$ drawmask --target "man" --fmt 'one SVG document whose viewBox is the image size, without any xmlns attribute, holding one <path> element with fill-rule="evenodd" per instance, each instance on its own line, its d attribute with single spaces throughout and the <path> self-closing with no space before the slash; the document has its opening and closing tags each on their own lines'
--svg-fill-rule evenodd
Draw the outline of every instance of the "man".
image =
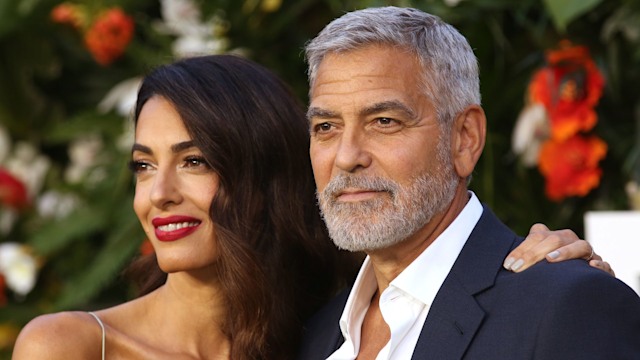
<svg viewBox="0 0 640 360">
<path fill-rule="evenodd" d="M 503 258 L 522 241 L 493 215 L 466 187 L 485 143 L 486 121 L 480 102 L 478 64 L 468 42 L 458 31 L 438 18 L 415 9 L 388 7 L 353 11 L 330 23 L 305 49 L 309 65 L 310 95 L 309 117 L 311 133 L 310 154 L 317 186 L 319 203 L 333 241 L 341 248 L 368 254 L 352 288 L 342 293 L 309 323 L 299 359 L 640 359 L 640 298 L 622 282 L 576 259 L 552 265 L 544 261 L 517 275 L 503 268 Z"/>
</svg>

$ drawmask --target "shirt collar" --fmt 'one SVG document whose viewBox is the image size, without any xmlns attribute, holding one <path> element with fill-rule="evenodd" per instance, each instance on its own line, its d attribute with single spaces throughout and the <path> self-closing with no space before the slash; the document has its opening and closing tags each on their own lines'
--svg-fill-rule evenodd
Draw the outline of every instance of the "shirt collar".
<svg viewBox="0 0 640 360">
<path fill-rule="evenodd" d="M 431 305 L 440 287 L 446 278 L 459 254 L 482 214 L 483 208 L 475 194 L 469 190 L 470 199 L 461 212 L 447 228 L 411 263 L 389 284 L 398 288 L 424 303 Z"/>
<path fill-rule="evenodd" d="M 430 245 L 406 268 L 389 285 L 401 289 L 426 304 L 431 304 L 441 286 L 480 217 L 483 211 L 481 203 L 472 191 L 468 191 L 469 200 L 462 211 L 435 241 Z M 360 339 L 360 326 L 373 295 L 377 288 L 377 284 L 369 256 L 367 256 L 362 265 L 349 296 L 340 320 L 340 326 L 343 336 L 348 339 Z"/>
</svg>

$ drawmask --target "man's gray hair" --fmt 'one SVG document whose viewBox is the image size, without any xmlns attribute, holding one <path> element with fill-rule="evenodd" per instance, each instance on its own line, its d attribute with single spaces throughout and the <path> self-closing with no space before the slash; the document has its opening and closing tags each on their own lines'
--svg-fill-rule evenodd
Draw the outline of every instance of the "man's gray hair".
<svg viewBox="0 0 640 360">
<path fill-rule="evenodd" d="M 445 124 L 451 125 L 456 115 L 469 105 L 480 105 L 479 76 L 477 60 L 467 40 L 452 26 L 444 22 L 438 17 L 413 8 L 390 7 L 371 8 L 350 12 L 332 21 L 313 39 L 305 45 L 305 53 L 309 67 L 308 72 L 310 89 L 312 89 L 317 75 L 318 67 L 326 54 L 345 52 L 376 44 L 397 47 L 399 51 L 409 51 L 415 54 L 423 69 L 423 91 L 436 107 L 438 119 Z"/>
</svg>

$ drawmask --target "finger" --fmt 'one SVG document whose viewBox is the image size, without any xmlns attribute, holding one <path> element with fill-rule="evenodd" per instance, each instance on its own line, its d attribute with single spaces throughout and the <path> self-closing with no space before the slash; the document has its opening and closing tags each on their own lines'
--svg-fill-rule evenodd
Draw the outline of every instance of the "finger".
<svg viewBox="0 0 640 360">
<path fill-rule="evenodd" d="M 591 247 L 587 246 L 588 250 L 584 250 L 583 247 L 569 248 L 563 251 L 555 252 L 560 249 L 572 243 L 581 241 L 573 231 L 567 229 L 563 230 L 549 231 L 545 224 L 534 224 L 531 228 L 529 234 L 523 243 L 508 255 L 503 264 L 506 269 L 516 272 L 524 271 L 531 266 L 545 258 L 552 259 L 559 256 L 567 258 L 575 258 L 579 256 L 587 256 L 591 254 Z M 588 251 L 586 255 L 581 255 L 584 251 Z"/>
<path fill-rule="evenodd" d="M 536 246 L 545 239 L 548 235 L 552 233 L 546 225 L 539 223 L 535 223 L 530 229 L 529 233 L 523 242 L 511 252 L 507 258 L 520 259 L 522 255 Z"/>
<path fill-rule="evenodd" d="M 591 260 L 596 255 L 593 251 L 593 249 L 587 241 L 579 239 L 579 240 L 569 243 L 554 250 L 548 253 L 545 258 L 550 262 L 557 262 L 566 260 L 571 259 L 580 259 Z"/>
<path fill-rule="evenodd" d="M 591 260 L 589 263 L 590 266 L 597 268 L 606 272 L 615 277 L 615 273 L 611 267 L 609 263 L 601 260 Z"/>
<path fill-rule="evenodd" d="M 523 265 L 525 261 L 524 259 L 530 260 L 531 249 L 535 248 L 539 244 L 548 236 L 542 232 L 530 232 L 529 234 L 521 244 L 508 254 L 504 261 L 503 266 L 508 270 L 514 271 Z M 546 253 L 544 253 L 538 260 L 542 259 Z"/>
<path fill-rule="evenodd" d="M 530 234 L 538 232 L 549 232 L 550 230 L 545 224 L 539 223 L 537 223 L 531 226 L 529 233 Z"/>
<path fill-rule="evenodd" d="M 552 232 L 546 234 L 539 233 L 530 235 L 532 242 L 537 241 L 534 245 L 528 247 L 519 253 L 516 253 L 512 256 L 517 256 L 516 261 L 511 266 L 510 270 L 517 272 L 523 271 L 542 260 L 551 252 L 564 246 L 565 242 L 564 238 Z M 540 235 L 542 235 L 542 240 L 538 240 Z"/>
</svg>

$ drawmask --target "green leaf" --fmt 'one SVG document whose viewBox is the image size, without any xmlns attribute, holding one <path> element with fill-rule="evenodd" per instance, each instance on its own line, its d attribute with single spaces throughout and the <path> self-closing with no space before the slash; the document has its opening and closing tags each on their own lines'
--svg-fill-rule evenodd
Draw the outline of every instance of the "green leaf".
<svg viewBox="0 0 640 360">
<path fill-rule="evenodd" d="M 80 306 L 86 303 L 99 294 L 101 290 L 112 282 L 121 271 L 125 263 L 133 257 L 139 247 L 143 234 L 137 219 L 131 211 L 124 211 L 119 222 L 116 226 L 117 230 L 109 238 L 106 244 L 97 255 L 90 267 L 68 282 L 55 305 L 56 310 L 63 310 Z"/>
<path fill-rule="evenodd" d="M 19 23 L 21 19 L 17 15 L 17 3 L 14 1 L 0 1 L 0 38 L 4 35 L 12 30 Z"/>
<path fill-rule="evenodd" d="M 48 129 L 46 136 L 46 141 L 52 143 L 66 143 L 90 133 L 106 134 L 114 137 L 120 135 L 123 130 L 124 121 L 122 117 L 113 113 L 101 114 L 95 111 L 86 111 L 69 118 L 64 121 L 57 124 L 52 128 Z"/>
<path fill-rule="evenodd" d="M 44 256 L 47 256 L 63 248 L 70 243 L 89 235 L 90 233 L 99 229 L 104 228 L 107 218 L 102 212 L 95 209 L 89 209 L 83 208 L 76 211 L 64 219 L 53 223 L 48 224 L 39 229 L 37 233 L 26 242 L 30 245 L 33 246 L 37 253 Z"/>
<path fill-rule="evenodd" d="M 545 5 L 552 18 L 557 30 L 561 32 L 565 32 L 567 26 L 570 22 L 593 8 L 602 2 L 604 0 L 544 0 Z"/>
</svg>

